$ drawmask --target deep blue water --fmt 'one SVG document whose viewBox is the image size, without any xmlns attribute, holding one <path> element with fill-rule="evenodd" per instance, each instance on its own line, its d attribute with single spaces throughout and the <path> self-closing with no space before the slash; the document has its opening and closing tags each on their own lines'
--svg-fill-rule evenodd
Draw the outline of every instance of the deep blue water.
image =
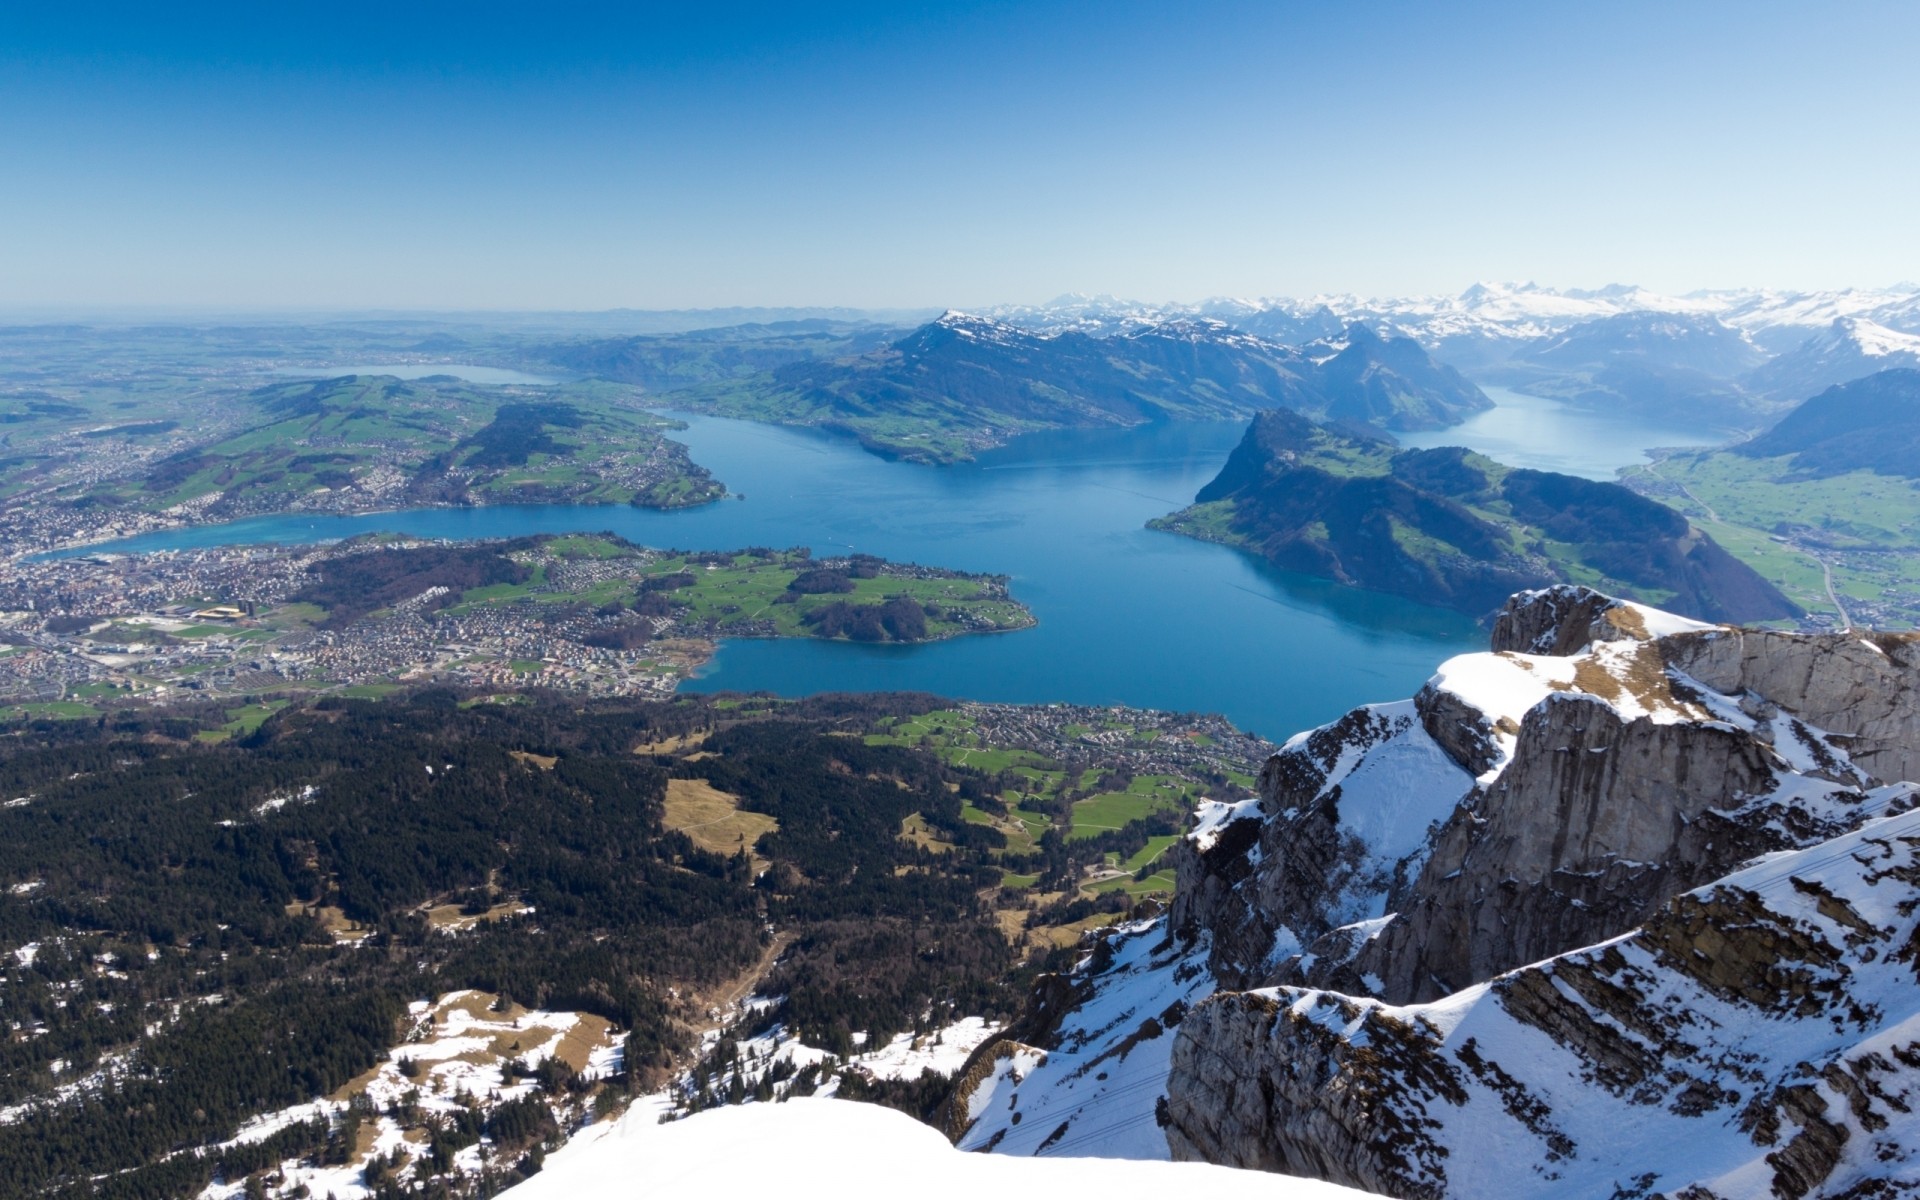
<svg viewBox="0 0 1920 1200">
<path fill-rule="evenodd" d="M 826 690 L 920 689 L 956 697 L 1023 702 L 1060 701 L 1222 712 L 1244 727 L 1275 738 L 1334 717 L 1358 703 L 1406 697 L 1449 655 L 1483 644 L 1483 635 L 1457 614 L 1272 570 L 1238 552 L 1143 528 L 1147 520 L 1184 505 L 1216 471 L 1243 430 L 1239 423 L 1184 424 L 1139 430 L 1037 434 L 961 467 L 937 468 L 886 462 L 828 435 L 694 416 L 684 436 L 696 459 L 743 496 L 692 510 L 661 512 L 621 506 L 533 506 L 414 510 L 353 517 L 278 516 L 144 536 L 112 547 L 126 551 L 248 542 L 304 542 L 381 530 L 454 538 L 607 529 L 644 544 L 681 548 L 811 545 L 820 554 L 860 550 L 892 559 L 1012 575 L 1014 595 L 1032 608 L 1040 624 L 1029 630 L 906 647 L 799 640 L 727 642 L 689 690 L 768 690 L 791 696 Z"/>
<path fill-rule="evenodd" d="M 1337 716 L 1357 703 L 1407 697 L 1445 657 L 1484 645 L 1484 634 L 1458 614 L 1274 570 L 1236 551 L 1144 529 L 1146 520 L 1183 506 L 1216 471 L 1244 429 L 1239 422 L 1032 435 L 962 467 L 934 468 L 886 462 L 828 435 L 697 416 L 683 436 L 696 458 L 743 497 L 676 513 L 612 506 L 533 506 L 416 510 L 340 518 L 281 516 L 144 536 L 112 547 L 137 550 L 246 542 L 323 540 L 378 530 L 454 538 L 608 529 L 643 544 L 687 549 L 809 545 L 822 555 L 857 550 L 898 560 L 1012 575 L 1014 592 L 1040 619 L 1036 629 L 908 647 L 797 640 L 729 641 L 687 690 L 767 690 L 792 696 L 827 690 L 918 689 L 955 697 L 1022 702 L 1062 701 L 1221 712 L 1245 728 L 1277 738 Z M 1649 447 L 1702 439 L 1700 434 L 1613 418 L 1495 389 L 1500 408 L 1419 444 L 1467 444 L 1507 462 L 1605 478 Z"/>
</svg>

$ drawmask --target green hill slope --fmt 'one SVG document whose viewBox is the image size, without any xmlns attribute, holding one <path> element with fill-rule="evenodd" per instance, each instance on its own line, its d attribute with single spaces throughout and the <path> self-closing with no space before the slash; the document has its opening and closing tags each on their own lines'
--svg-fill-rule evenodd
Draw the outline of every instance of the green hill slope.
<svg viewBox="0 0 1920 1200">
<path fill-rule="evenodd" d="M 248 422 L 239 433 L 159 459 L 140 477 L 94 489 L 81 503 L 188 512 L 202 520 L 290 510 L 363 511 L 401 505 L 525 502 L 627 503 L 671 507 L 712 500 L 725 490 L 660 432 L 670 423 L 611 401 L 614 390 L 604 384 L 536 389 L 475 388 L 451 379 L 401 380 L 387 376 L 351 376 L 328 380 L 282 383 L 257 390 L 245 398 Z"/>
<path fill-rule="evenodd" d="M 1403 451 L 1361 430 L 1320 425 L 1294 412 L 1261 413 L 1217 477 L 1199 493 L 1194 506 L 1154 522 L 1156 527 L 1244 547 L 1280 567 L 1478 614 L 1489 612 L 1514 591 L 1564 582 L 1581 583 L 1703 619 L 1753 622 L 1796 617 L 1800 609 L 1675 511 L 1616 485 L 1539 471 L 1509 468 L 1461 448 Z"/>
</svg>

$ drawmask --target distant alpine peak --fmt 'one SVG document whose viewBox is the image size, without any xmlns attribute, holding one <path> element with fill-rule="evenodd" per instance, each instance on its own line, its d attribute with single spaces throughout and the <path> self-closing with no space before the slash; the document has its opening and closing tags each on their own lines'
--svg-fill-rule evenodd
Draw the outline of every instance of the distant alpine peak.
<svg viewBox="0 0 1920 1200">
<path fill-rule="evenodd" d="M 1129 330 L 1120 336 L 1139 339 L 1151 337 L 1184 341 L 1252 345 L 1262 340 L 1222 320 L 1204 316 L 1179 316 L 1171 319 Z"/>
<path fill-rule="evenodd" d="M 1023 336 L 1033 336 L 1029 330 L 988 317 L 950 308 L 928 327 L 949 331 L 964 337 L 982 337 L 1000 340 Z"/>
<path fill-rule="evenodd" d="M 1370 296 L 1324 293 L 1303 297 L 1214 297 L 1191 303 L 1154 303 L 1103 295 L 1065 294 L 1044 305 L 1001 305 L 986 310 L 989 317 L 1038 334 L 1071 331 L 1110 337 L 1192 318 L 1214 318 L 1267 339 L 1300 344 L 1333 334 L 1334 323 L 1364 322 L 1383 337 L 1408 336 L 1431 349 L 1460 339 L 1509 344 L 1554 336 L 1593 321 L 1635 313 L 1670 314 L 1678 320 L 1709 317 L 1737 331 L 1767 353 L 1781 354 L 1830 326 L 1837 317 L 1858 317 L 1899 334 L 1920 335 L 1920 289 L 1906 284 L 1895 288 L 1804 291 L 1753 288 L 1667 294 L 1636 284 L 1610 283 L 1594 288 L 1555 288 L 1535 282 L 1480 281 L 1452 295 Z"/>
<path fill-rule="evenodd" d="M 1904 333 L 1887 327 L 1862 316 L 1841 316 L 1835 318 L 1824 334 L 1820 335 L 1822 345 L 1832 347 L 1849 345 L 1863 355 L 1876 358 L 1920 353 L 1920 336 Z"/>
</svg>

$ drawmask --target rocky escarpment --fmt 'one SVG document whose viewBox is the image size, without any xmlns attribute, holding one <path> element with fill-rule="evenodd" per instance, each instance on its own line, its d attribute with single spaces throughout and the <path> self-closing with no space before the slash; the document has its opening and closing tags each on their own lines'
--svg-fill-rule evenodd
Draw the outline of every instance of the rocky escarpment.
<svg viewBox="0 0 1920 1200">
<path fill-rule="evenodd" d="M 1154 1153 L 1145 1119 L 1165 1130 L 1166 1152 L 1304 1174 L 1410 1196 L 1516 1194 L 1578 1182 L 1568 1194 L 1650 1196 L 1720 1176 L 1647 1151 L 1712 1128 L 1725 1171 L 1774 1172 L 1783 1196 L 1835 1190 L 1834 1180 L 1893 1178 L 1855 1163 L 1907 1099 L 1874 1100 L 1875 1063 L 1905 1061 L 1875 1042 L 1911 1003 L 1862 990 L 1861 979 L 1915 981 L 1886 966 L 1916 956 L 1912 866 L 1849 837 L 1920 847 L 1909 821 L 1920 709 L 1920 643 L 1902 636 L 1785 634 L 1702 624 L 1570 586 L 1518 595 L 1495 621 L 1492 651 L 1448 660 L 1413 700 L 1366 707 L 1291 740 L 1265 765 L 1255 797 L 1205 807 L 1175 853 L 1179 895 L 1167 918 L 1131 927 L 1119 943 L 1134 969 L 1082 969 L 1048 1065 L 1025 1071 L 1001 1110 L 976 1106 L 962 1145 L 1049 1154 L 1078 1128 L 1130 1130 L 1099 1152 Z M 1072 1110 L 1069 1133 L 1050 1143 L 1013 1122 L 1014 1102 L 1027 1113 Z M 1123 1053 L 1132 1056 L 1122 1097 L 1092 1097 L 1089 1085 Z M 1749 861 L 1800 863 L 1774 883 L 1739 874 Z M 1799 1047 L 1778 1063 L 1737 1046 L 1746 1037 Z M 1533 1182 L 1509 1188 L 1501 1163 L 1521 1163 Z M 1589 1118 L 1588 1091 L 1618 1108 Z M 1743 1185 L 1689 1196 L 1767 1194 Z"/>
<path fill-rule="evenodd" d="M 1507 973 L 1434 1004 L 1399 1007 L 1323 991 L 1287 989 L 1221 994 L 1188 1014 L 1174 1048 L 1165 1121 L 1174 1156 L 1327 1178 L 1399 1197 L 1501 1196 L 1892 1197 L 1920 1186 L 1920 812 L 1907 811 L 1671 899 L 1630 936 Z"/>
<path fill-rule="evenodd" d="M 1494 652 L 1450 660 L 1409 705 L 1364 709 L 1288 744 L 1263 773 L 1261 802 L 1181 847 L 1177 928 L 1212 934 L 1212 969 L 1224 988 L 1309 984 L 1406 1003 L 1436 998 L 1510 968 L 1613 936 L 1641 922 L 1672 895 L 1721 876 L 1752 856 L 1835 837 L 1871 814 L 1868 788 L 1920 774 L 1920 646 L 1906 638 L 1784 634 L 1704 626 L 1568 586 L 1518 596 L 1495 621 Z M 1386 776 L 1385 795 L 1353 795 L 1354 781 Z"/>
</svg>

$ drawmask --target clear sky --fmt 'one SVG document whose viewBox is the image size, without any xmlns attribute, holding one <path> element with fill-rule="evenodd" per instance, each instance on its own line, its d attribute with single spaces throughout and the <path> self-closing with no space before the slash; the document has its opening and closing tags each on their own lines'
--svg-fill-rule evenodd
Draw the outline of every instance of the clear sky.
<svg viewBox="0 0 1920 1200">
<path fill-rule="evenodd" d="M 1563 286 L 1882 286 L 1920 275 L 1920 3 L 1899 2 L 1399 3 L 1334 0 L 1254 3 L 650 4 L 87 4 L 79 0 L 18 0 L 0 10 L 0 306 L 580 308 L 748 305 L 942 306 L 1042 300 L 1069 289 L 1150 298 L 1455 291 L 1477 279 L 1532 279 Z"/>
</svg>

